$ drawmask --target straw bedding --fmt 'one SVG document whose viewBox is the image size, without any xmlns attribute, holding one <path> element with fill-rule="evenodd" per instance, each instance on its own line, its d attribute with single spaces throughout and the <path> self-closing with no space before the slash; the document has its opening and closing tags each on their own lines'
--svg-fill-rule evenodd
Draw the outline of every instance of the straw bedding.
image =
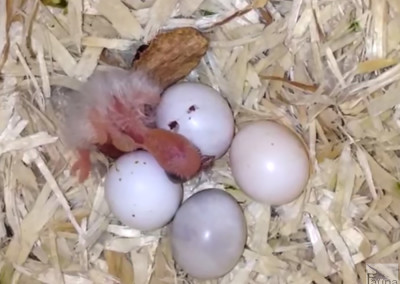
<svg viewBox="0 0 400 284">
<path fill-rule="evenodd" d="M 202 283 L 187 276 L 173 262 L 164 229 L 145 234 L 122 225 L 111 215 L 105 201 L 102 179 L 110 161 L 98 153 L 98 166 L 87 183 L 79 184 L 69 171 L 73 156 L 58 139 L 54 116 L 47 106 L 53 84 L 73 88 L 89 77 L 95 69 L 108 69 L 103 52 L 106 48 L 122 65 L 130 60 L 138 46 L 149 41 L 160 31 L 185 26 L 197 27 L 210 38 L 210 48 L 200 63 L 185 80 L 204 82 L 218 90 L 231 102 L 238 128 L 245 120 L 274 119 L 292 128 L 303 138 L 313 164 L 313 174 L 302 196 L 292 203 L 276 208 L 250 201 L 235 185 L 225 157 L 217 162 L 213 169 L 185 184 L 185 198 L 197 191 L 211 186 L 225 189 L 241 203 L 248 222 L 248 241 L 242 259 L 229 274 L 211 283 L 366 283 L 366 263 L 399 263 L 400 249 L 400 134 L 400 63 L 400 3 L 394 0 L 295 0 L 291 1 L 199 0 L 135 0 L 59 1 L 57 7 L 46 5 L 48 1 L 19 1 L 1 0 L 0 5 L 0 187 L 0 244 L 0 283 L 81 283 Z"/>
</svg>

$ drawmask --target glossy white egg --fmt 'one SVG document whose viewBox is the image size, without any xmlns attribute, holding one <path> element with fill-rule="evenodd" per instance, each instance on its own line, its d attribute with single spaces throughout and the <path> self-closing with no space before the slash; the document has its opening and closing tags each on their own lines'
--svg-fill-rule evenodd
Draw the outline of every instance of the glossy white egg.
<svg viewBox="0 0 400 284">
<path fill-rule="evenodd" d="M 169 87 L 163 94 L 157 110 L 157 117 L 156 121 L 159 128 L 167 129 L 178 133 L 184 136 L 200 149 L 202 154 L 208 156 L 214 156 L 218 158 L 225 154 L 229 147 L 234 133 L 234 120 L 232 112 L 226 100 L 222 97 L 220 93 L 210 87 L 200 83 L 184 82 Z"/>
<path fill-rule="evenodd" d="M 154 230 L 162 227 L 168 223 L 173 217 L 181 203 L 183 194 L 182 186 L 170 181 L 165 172 L 151 155 L 144 151 L 135 151 L 124 155 L 117 159 L 115 163 L 110 169 L 106 176 L 105 183 L 105 196 L 110 209 L 114 216 L 126 225 L 139 230 L 145 231 Z"/>
<path fill-rule="evenodd" d="M 249 123 L 238 132 L 232 142 L 230 150 L 230 164 L 233 176 L 241 190 L 254 200 L 272 205 L 281 205 L 293 201 L 301 194 L 309 179 L 310 169 L 308 154 L 301 140 L 287 127 L 272 121 L 259 121 Z"/>
<path fill-rule="evenodd" d="M 193 277 L 201 279 L 208 279 L 217 278 L 229 272 L 238 262 L 243 252 L 247 236 L 246 221 L 241 208 L 233 197 L 224 191 L 217 189 L 207 189 L 196 193 L 187 199 L 178 210 L 170 227 L 171 231 L 171 241 L 173 256 L 177 264 L 187 273 Z"/>
</svg>

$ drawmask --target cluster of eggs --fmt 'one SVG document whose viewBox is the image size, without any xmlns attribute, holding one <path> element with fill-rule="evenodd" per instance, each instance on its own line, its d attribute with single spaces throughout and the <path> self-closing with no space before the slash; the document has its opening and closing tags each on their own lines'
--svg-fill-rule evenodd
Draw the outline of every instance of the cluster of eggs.
<svg viewBox="0 0 400 284">
<path fill-rule="evenodd" d="M 105 183 L 106 199 L 113 214 L 124 224 L 143 231 L 159 229 L 170 223 L 170 233 L 173 256 L 178 265 L 193 277 L 204 279 L 217 278 L 227 273 L 235 266 L 243 252 L 247 236 L 247 227 L 245 218 L 241 208 L 234 198 L 223 190 L 212 188 L 199 191 L 191 196 L 181 204 L 183 196 L 182 184 L 172 182 L 164 171 L 149 153 L 139 150 L 120 157 L 108 172 Z M 281 205 L 292 201 L 298 197 L 306 185 L 309 175 L 309 162 L 307 153 L 300 139 L 287 127 L 272 121 L 262 121 L 250 122 L 239 130 L 235 136 L 235 126 L 233 114 L 226 100 L 214 88 L 198 83 L 185 82 L 176 84 L 165 91 L 157 111 L 157 127 L 165 129 L 170 129 L 186 137 L 199 148 L 203 155 L 212 156 L 218 159 L 229 151 L 230 166 L 235 180 L 241 190 L 255 201 L 275 205 Z"/>
</svg>

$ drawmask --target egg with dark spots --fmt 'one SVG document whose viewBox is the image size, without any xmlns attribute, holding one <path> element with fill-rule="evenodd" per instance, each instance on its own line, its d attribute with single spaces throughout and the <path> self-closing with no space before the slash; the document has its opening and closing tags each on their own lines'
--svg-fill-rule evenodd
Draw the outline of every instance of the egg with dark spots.
<svg viewBox="0 0 400 284">
<path fill-rule="evenodd" d="M 171 121 L 172 122 L 168 123 L 168 126 L 170 130 L 177 130 L 177 129 L 179 125 L 177 122 L 178 121 Z"/>
<path fill-rule="evenodd" d="M 148 152 L 142 151 L 135 151 L 126 154 L 117 159 L 106 175 L 105 182 L 105 197 L 109 207 L 115 218 L 124 224 L 138 230 L 145 231 L 149 231 L 161 228 L 170 222 L 177 210 L 182 200 L 183 193 L 181 184 L 172 182 L 164 170 Z"/>
<path fill-rule="evenodd" d="M 224 155 L 228 149 L 232 140 L 234 133 L 234 120 L 232 112 L 228 103 L 220 93 L 211 87 L 203 84 L 190 82 L 185 82 L 176 84 L 166 89 L 162 97 L 159 105 L 156 111 L 156 121 L 157 127 L 175 132 L 184 136 L 199 148 L 200 152 L 204 155 L 213 156 L 217 159 Z"/>
<path fill-rule="evenodd" d="M 194 105 L 193 105 L 191 106 L 190 106 L 187 112 L 190 113 L 196 110 L 197 108 L 198 110 L 198 107 Z"/>
</svg>

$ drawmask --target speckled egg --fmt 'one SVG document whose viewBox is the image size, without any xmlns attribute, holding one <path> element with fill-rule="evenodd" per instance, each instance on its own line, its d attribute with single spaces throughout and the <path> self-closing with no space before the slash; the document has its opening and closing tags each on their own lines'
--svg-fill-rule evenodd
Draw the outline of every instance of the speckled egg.
<svg viewBox="0 0 400 284">
<path fill-rule="evenodd" d="M 163 94 L 159 105 L 157 109 L 156 121 L 159 128 L 167 129 L 178 133 L 184 136 L 197 146 L 203 155 L 219 158 L 226 153 L 232 140 L 234 132 L 234 120 L 232 112 L 229 105 L 219 92 L 212 88 L 203 84 L 191 82 L 185 82 L 176 84 L 168 88 Z"/>
<path fill-rule="evenodd" d="M 165 172 L 149 152 L 141 151 L 136 151 L 122 155 L 110 169 L 106 176 L 105 183 L 105 197 L 110 208 L 114 216 L 126 225 L 139 230 L 146 231 L 158 229 L 166 225 L 173 217 L 181 203 L 183 194 L 182 187 L 180 184 L 173 183 L 167 176 Z"/>
</svg>

